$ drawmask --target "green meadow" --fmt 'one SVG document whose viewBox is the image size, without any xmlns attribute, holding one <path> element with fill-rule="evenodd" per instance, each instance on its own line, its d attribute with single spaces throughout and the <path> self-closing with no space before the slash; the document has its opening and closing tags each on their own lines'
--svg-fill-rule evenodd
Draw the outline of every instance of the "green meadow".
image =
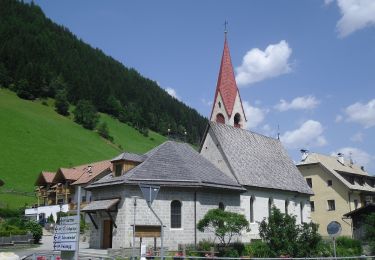
<svg viewBox="0 0 375 260">
<path fill-rule="evenodd" d="M 133 128 L 105 114 L 100 114 L 100 120 L 107 123 L 110 134 L 114 139 L 113 144 L 99 136 L 97 132 L 88 130 L 72 121 L 72 116 L 64 117 L 54 111 L 53 100 L 37 101 L 28 101 L 20 99 L 11 91 L 4 89 L 0 89 L 0 178 L 6 183 L 0 190 L 0 207 L 9 207 L 13 208 L 34 203 L 36 198 L 9 193 L 9 189 L 21 192 L 34 192 L 34 183 L 38 174 L 43 170 L 50 171 L 55 171 L 60 167 L 68 167 L 112 158 L 123 151 L 143 153 L 164 142 L 166 138 L 150 130 L 148 138 L 144 136 Z"/>
</svg>

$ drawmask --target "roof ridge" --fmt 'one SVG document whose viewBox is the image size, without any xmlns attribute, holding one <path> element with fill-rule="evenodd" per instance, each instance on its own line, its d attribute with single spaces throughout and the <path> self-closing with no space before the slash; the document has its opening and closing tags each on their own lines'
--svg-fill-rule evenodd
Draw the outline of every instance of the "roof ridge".
<svg viewBox="0 0 375 260">
<path fill-rule="evenodd" d="M 276 141 L 280 143 L 281 143 L 281 140 L 280 140 L 276 138 L 264 135 L 265 134 L 257 133 L 257 132 L 242 128 L 235 127 L 231 125 L 218 123 L 213 121 L 208 122 L 218 126 L 224 126 L 229 127 L 236 130 L 241 131 L 249 132 L 249 133 L 264 137 L 268 139 L 270 139 L 274 141 Z"/>
</svg>

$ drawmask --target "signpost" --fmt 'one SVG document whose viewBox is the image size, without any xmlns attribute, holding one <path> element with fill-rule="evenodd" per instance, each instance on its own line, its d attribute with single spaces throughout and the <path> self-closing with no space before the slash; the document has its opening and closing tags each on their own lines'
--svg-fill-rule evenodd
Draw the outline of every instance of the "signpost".
<svg viewBox="0 0 375 260">
<path fill-rule="evenodd" d="M 161 227 L 161 243 L 160 256 L 161 260 L 164 260 L 164 254 L 163 241 L 163 237 L 164 229 L 163 224 L 161 220 L 155 212 L 151 206 L 153 201 L 156 197 L 160 189 L 160 186 L 140 185 L 139 186 L 142 192 L 143 196 L 146 201 L 148 206 L 160 223 Z"/>
<path fill-rule="evenodd" d="M 336 259 L 336 245 L 335 238 L 341 234 L 341 229 L 342 231 L 341 224 L 339 222 L 335 221 L 331 221 L 327 226 L 327 232 L 332 239 L 333 239 L 334 252 L 334 256 Z"/>
<path fill-rule="evenodd" d="M 54 250 L 61 251 L 61 256 L 65 259 L 74 260 L 72 259 L 78 260 L 79 247 L 80 225 L 80 208 L 81 188 L 82 187 L 78 186 L 78 194 L 77 211 L 77 215 L 71 216 L 61 217 L 58 225 L 55 226 L 54 233 L 54 240 L 53 242 L 54 246 Z"/>
<path fill-rule="evenodd" d="M 62 217 L 60 218 L 60 222 L 59 224 L 55 226 L 54 233 L 54 250 L 63 251 L 76 251 L 77 231 L 79 231 L 79 220 L 77 216 L 68 216 L 66 217 Z"/>
</svg>

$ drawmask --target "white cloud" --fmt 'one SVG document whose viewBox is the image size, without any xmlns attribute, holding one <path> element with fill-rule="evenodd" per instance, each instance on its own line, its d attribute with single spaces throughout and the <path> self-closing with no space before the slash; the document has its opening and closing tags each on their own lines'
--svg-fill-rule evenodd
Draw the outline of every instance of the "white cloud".
<svg viewBox="0 0 375 260">
<path fill-rule="evenodd" d="M 340 37 L 345 37 L 358 30 L 362 29 L 366 27 L 375 26 L 375 0 L 336 0 L 338 6 L 342 15 L 341 19 L 337 23 L 337 27 Z M 329 1 L 325 0 L 326 4 L 332 3 L 334 1 Z"/>
<path fill-rule="evenodd" d="M 357 133 L 350 138 L 351 141 L 356 142 L 362 142 L 363 140 L 363 134 L 360 132 Z"/>
<path fill-rule="evenodd" d="M 342 121 L 343 120 L 343 116 L 341 115 L 337 115 L 335 119 L 335 122 L 338 123 Z"/>
<path fill-rule="evenodd" d="M 254 128 L 256 127 L 264 121 L 265 117 L 268 112 L 268 109 L 264 109 L 256 107 L 251 106 L 247 101 L 244 101 L 243 104 L 244 111 L 246 116 L 247 120 L 245 128 L 250 129 L 250 128 Z"/>
<path fill-rule="evenodd" d="M 343 153 L 345 158 L 349 161 L 350 155 L 355 164 L 357 164 L 363 166 L 369 166 L 371 162 L 372 159 L 374 159 L 374 156 L 372 156 L 366 152 L 358 148 L 350 147 L 344 147 L 337 150 L 337 151 L 332 153 L 332 155 L 337 155 L 337 153 Z"/>
<path fill-rule="evenodd" d="M 204 98 L 202 98 L 201 101 L 204 105 L 208 106 L 212 106 L 213 102 L 214 101 L 208 100 L 207 100 Z"/>
<path fill-rule="evenodd" d="M 371 99 L 367 104 L 363 104 L 359 102 L 353 104 L 349 106 L 345 109 L 345 113 L 348 115 L 347 121 L 354 122 L 362 124 L 365 128 L 369 128 L 375 126 L 375 99 Z"/>
<path fill-rule="evenodd" d="M 242 65 L 236 68 L 237 75 L 236 76 L 236 81 L 238 85 L 247 85 L 284 74 L 292 71 L 289 61 L 292 51 L 288 44 L 284 39 L 277 44 L 271 44 L 263 51 L 257 48 L 252 49 L 246 53 L 246 54 L 243 58 Z"/>
<path fill-rule="evenodd" d="M 320 102 L 321 101 L 317 100 L 314 96 L 304 96 L 302 97 L 298 97 L 294 98 L 291 102 L 287 102 L 286 100 L 282 99 L 280 101 L 276 106 L 275 104 L 275 108 L 280 111 L 286 111 L 291 109 L 296 110 L 310 110 L 315 108 Z"/>
<path fill-rule="evenodd" d="M 167 88 L 165 89 L 168 94 L 173 97 L 179 100 L 180 100 L 180 98 L 177 94 L 176 90 L 172 88 Z"/>
<path fill-rule="evenodd" d="M 281 141 L 289 148 L 298 148 L 318 146 L 323 146 L 327 144 L 326 138 L 322 135 L 324 130 L 320 122 L 312 120 L 307 120 L 309 121 L 304 122 L 300 127 L 294 130 L 285 132 L 281 137 Z"/>
</svg>

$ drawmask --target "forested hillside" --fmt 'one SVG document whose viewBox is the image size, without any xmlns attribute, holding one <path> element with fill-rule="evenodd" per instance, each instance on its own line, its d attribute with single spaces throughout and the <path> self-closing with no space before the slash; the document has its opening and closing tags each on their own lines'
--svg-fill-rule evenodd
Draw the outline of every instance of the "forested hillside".
<svg viewBox="0 0 375 260">
<path fill-rule="evenodd" d="M 165 135 L 169 128 L 172 133 L 181 133 L 187 132 L 187 140 L 192 143 L 198 143 L 204 131 L 206 120 L 196 111 L 169 95 L 153 81 L 143 77 L 136 70 L 129 68 L 112 58 L 104 54 L 101 50 L 93 48 L 79 39 L 66 28 L 56 24 L 49 19 L 45 17 L 40 7 L 32 3 L 28 4 L 14 0 L 0 0 L 0 85 L 16 92 L 19 97 L 29 99 L 52 97 L 63 88 L 67 91 L 68 102 L 75 105 L 80 100 L 88 100 L 92 102 L 98 111 L 112 115 L 121 121 L 128 123 L 141 131 L 150 129 Z M 63 84 L 54 84 L 56 79 L 63 80 Z"/>
</svg>

